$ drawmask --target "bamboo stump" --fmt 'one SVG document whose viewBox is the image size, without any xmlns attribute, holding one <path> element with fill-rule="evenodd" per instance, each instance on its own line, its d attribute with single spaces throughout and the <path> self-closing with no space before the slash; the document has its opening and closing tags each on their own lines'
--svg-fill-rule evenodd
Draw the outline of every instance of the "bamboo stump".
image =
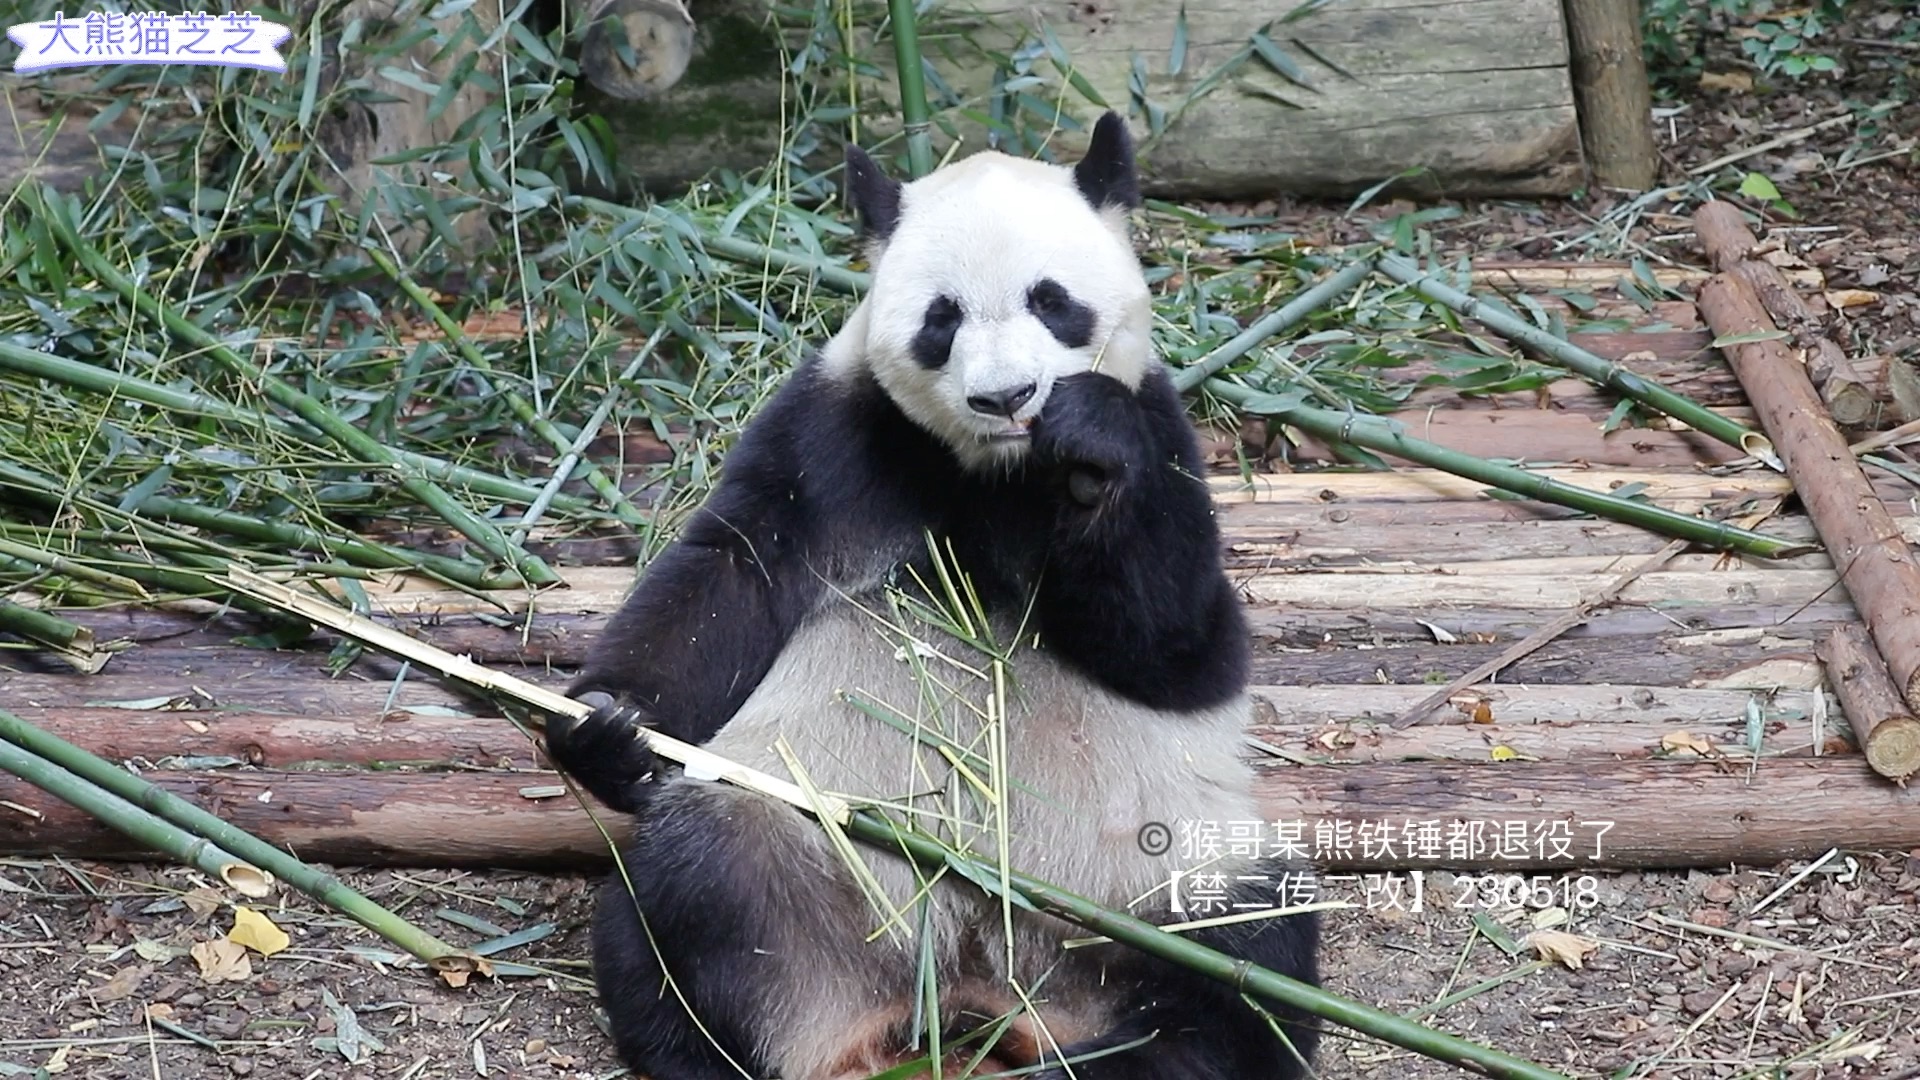
<svg viewBox="0 0 1920 1080">
<path fill-rule="evenodd" d="M 639 100 L 660 95 L 678 83 L 687 70 L 695 48 L 694 22 L 683 0 L 576 0 L 590 5 L 586 19 L 588 25 L 582 49 L 581 66 L 593 85 L 610 96 L 625 100 Z"/>
<path fill-rule="evenodd" d="M 1828 677 L 1870 766 L 1881 775 L 1902 785 L 1920 768 L 1920 724 L 1889 678 L 1884 663 L 1859 628 L 1850 624 L 1837 627 L 1822 646 L 1821 656 L 1828 669 Z"/>
<path fill-rule="evenodd" d="M 1726 356 L 1745 389 L 1821 539 L 1910 708 L 1920 698 L 1920 571 L 1900 530 L 1861 469 L 1848 444 L 1814 390 L 1805 367 L 1778 340 L 1750 340 L 1726 347 Z M 1719 337 L 1752 337 L 1771 326 L 1762 305 L 1744 279 L 1721 273 L 1707 283 L 1698 296 L 1701 311 Z"/>
<path fill-rule="evenodd" d="M 1756 241 L 1737 208 L 1726 202 L 1711 202 L 1701 207 L 1694 219 L 1699 240 L 1717 270 L 1744 278 L 1779 328 L 1791 334 L 1811 380 L 1839 425 L 1859 428 L 1872 422 L 1879 410 L 1878 395 L 1827 333 L 1817 310 L 1800 296 L 1777 266 L 1750 256 Z"/>
</svg>

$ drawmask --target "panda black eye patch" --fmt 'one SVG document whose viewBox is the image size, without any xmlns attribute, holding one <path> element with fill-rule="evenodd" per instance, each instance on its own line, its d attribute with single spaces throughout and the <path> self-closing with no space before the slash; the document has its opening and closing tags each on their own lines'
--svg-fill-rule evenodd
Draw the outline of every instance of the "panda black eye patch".
<svg viewBox="0 0 1920 1080">
<path fill-rule="evenodd" d="M 955 334 L 963 320 L 963 312 L 956 300 L 946 296 L 938 296 L 929 304 L 920 327 L 913 339 L 911 347 L 915 361 L 927 369 L 938 369 L 947 364 Z"/>
<path fill-rule="evenodd" d="M 1027 309 L 1045 326 L 1057 341 L 1069 348 L 1082 348 L 1090 342 L 1096 319 L 1093 309 L 1074 298 L 1063 286 L 1049 278 L 1038 281 L 1027 291 Z"/>
</svg>

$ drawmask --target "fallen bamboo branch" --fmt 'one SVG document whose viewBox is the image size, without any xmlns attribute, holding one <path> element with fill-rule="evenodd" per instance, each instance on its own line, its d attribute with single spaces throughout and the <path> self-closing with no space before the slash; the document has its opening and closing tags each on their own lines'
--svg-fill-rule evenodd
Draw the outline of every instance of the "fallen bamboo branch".
<svg viewBox="0 0 1920 1080">
<path fill-rule="evenodd" d="M 1429 300 L 1449 307 L 1461 316 L 1477 320 L 1499 334 L 1529 348 L 1546 359 L 1770 464 L 1775 455 L 1765 435 L 1747 428 L 1621 366 L 1597 356 L 1524 321 L 1502 307 L 1460 291 L 1422 271 L 1418 264 L 1399 255 L 1382 255 L 1377 264 L 1382 273 Z"/>
<path fill-rule="evenodd" d="M 1030 906 L 1268 1000 L 1343 1024 L 1417 1053 L 1493 1076 L 1515 1080 L 1566 1080 L 1552 1071 L 1241 961 L 1127 915 L 1110 911 L 1068 892 L 1009 868 L 992 866 L 946 846 L 935 839 L 825 793 L 808 790 L 732 762 L 699 747 L 649 731 L 648 749 L 686 767 L 688 775 L 727 781 L 785 801 L 813 816 L 840 825 L 849 835 L 935 868 L 971 867 L 964 876 L 991 894 L 1002 884 Z M 569 698 L 450 655 L 366 619 L 305 596 L 280 583 L 235 568 L 223 583 L 370 645 L 475 686 L 518 699 L 524 705 L 551 714 L 583 716 L 592 710 Z"/>
<path fill-rule="evenodd" d="M 1485 662 L 1441 688 L 1396 720 L 1393 727 L 1401 728 L 1420 723 L 1435 709 L 1461 691 L 1492 676 L 1584 622 L 1596 608 L 1609 603 L 1641 576 L 1664 565 L 1687 546 L 1685 541 L 1675 540 L 1657 553 L 1632 568 L 1606 587 L 1494 658 Z"/>
<path fill-rule="evenodd" d="M 1322 439 L 1380 451 L 1522 495 L 1645 528 L 1660 534 L 1716 548 L 1772 559 L 1789 558 L 1816 550 L 1810 546 L 1757 533 L 1727 524 L 1571 485 L 1529 470 L 1470 456 L 1403 434 L 1386 418 L 1305 407 L 1278 395 L 1266 394 L 1217 378 L 1204 384 L 1209 391 L 1245 409 L 1297 427 Z"/>
<path fill-rule="evenodd" d="M 1812 308 L 1799 295 L 1776 266 L 1748 256 L 1757 243 L 1737 208 L 1728 202 L 1714 201 L 1701 206 L 1693 218 L 1697 237 L 1717 270 L 1743 278 L 1781 329 L 1791 334 L 1810 379 L 1839 425 L 1856 428 L 1871 422 L 1879 409 L 1875 392 L 1860 376 L 1838 344 L 1827 336 Z"/>
<path fill-rule="evenodd" d="M 46 612 L 15 603 L 0 596 L 0 631 L 7 631 L 46 647 L 83 674 L 95 674 L 103 668 L 111 654 L 97 647 L 91 630 Z"/>
<path fill-rule="evenodd" d="M 1182 394 L 1189 393 L 1264 341 L 1286 331 L 1325 305 L 1353 290 L 1363 280 L 1375 271 L 1371 258 L 1356 261 L 1293 297 L 1283 306 L 1251 324 L 1238 335 L 1214 349 L 1205 356 L 1173 373 L 1173 383 Z"/>
<path fill-rule="evenodd" d="M 1781 454 L 1790 478 L 1841 578 L 1910 708 L 1920 699 L 1920 571 L 1901 532 L 1813 390 L 1805 370 L 1777 340 L 1747 340 L 1724 350 Z M 1721 273 L 1702 288 L 1698 305 L 1721 338 L 1752 337 L 1766 325 L 1765 313 L 1744 280 Z"/>
<path fill-rule="evenodd" d="M 1828 670 L 1828 677 L 1858 744 L 1862 746 L 1867 761 L 1877 773 L 1904 786 L 1908 778 L 1920 770 L 1920 723 L 1889 677 L 1886 665 L 1860 628 L 1850 623 L 1837 627 L 1821 645 L 1820 655 Z"/>
<path fill-rule="evenodd" d="M 116 830 L 149 851 L 159 852 L 216 878 L 251 900 L 271 896 L 274 882 L 272 875 L 232 854 L 204 837 L 198 837 L 72 772 L 38 756 L 11 741 L 0 741 L 0 769 L 86 813 L 89 817 Z M 8 715 L 0 709 L 0 722 Z"/>
<path fill-rule="evenodd" d="M 406 493 L 427 507 L 489 554 L 514 568 L 532 585 L 552 585 L 560 580 L 541 558 L 514 547 L 497 527 L 468 510 L 418 470 L 404 464 L 391 450 L 332 411 L 317 399 L 247 361 L 226 344 L 158 298 L 142 290 L 137 283 L 111 263 L 78 234 L 67 199 L 49 187 L 41 187 L 37 202 L 51 231 L 96 280 L 116 292 L 138 312 L 161 323 L 172 334 L 210 356 L 236 377 L 262 390 L 267 397 L 321 431 L 362 462 L 392 468 Z"/>
<path fill-rule="evenodd" d="M 187 416 L 202 416 L 295 438 L 316 445 L 330 442 L 324 434 L 305 425 L 248 409 L 202 394 L 178 390 L 135 376 L 0 340 L 0 368 L 38 377 L 97 394 L 122 397 Z M 479 495 L 528 505 L 540 496 L 540 490 L 514 480 L 395 447 L 391 453 L 432 481 L 462 484 Z M 596 513 L 588 500 L 561 494 L 552 498 L 552 504 L 571 512 Z"/>
<path fill-rule="evenodd" d="M 271 843 L 204 810 L 182 797 L 30 724 L 4 709 L 0 709 L 0 736 L 5 746 L 59 767 L 150 815 L 249 861 L 255 873 L 270 873 L 311 897 L 355 919 L 366 928 L 427 963 L 451 985 L 462 986 L 470 975 L 491 970 L 485 960 L 434 937 L 327 874 L 277 848 L 275 842 L 305 847 L 297 824 L 289 818 L 285 806 L 273 800 L 271 789 L 255 796 L 256 805 L 292 830 Z M 98 824 L 120 820 L 110 815 L 104 819 L 91 807 L 66 800 Z M 206 774 L 186 774 L 196 781 L 187 791 L 206 787 Z M 405 805 L 405 798 L 395 793 L 395 806 Z"/>
<path fill-rule="evenodd" d="M 1838 844 L 1852 851 L 1908 851 L 1920 846 L 1920 784 L 1894 787 L 1854 755 L 1763 758 L 1753 765 L 1737 742 L 1706 759 L 1607 761 L 1384 761 L 1365 764 L 1299 765 L 1269 761 L 1256 764 L 1259 819 L 1302 837 L 1317 871 L 1400 872 L 1411 869 L 1566 872 L 1766 866 L 1816 856 Z M 218 805 L 233 825 L 271 844 L 292 846 L 312 861 L 343 866 L 601 871 L 613 864 L 604 829 L 620 829 L 628 819 L 596 806 L 590 813 L 565 794 L 562 775 L 552 772 L 154 771 L 146 778 L 167 791 Z M 152 855 L 80 811 L 47 800 L 28 785 L 0 777 L 0 801 L 39 806 L 37 819 L 0 810 L 0 855 L 144 860 Z M 1528 846 L 1510 850 L 1499 837 L 1508 822 L 1523 823 Z M 1353 842 L 1356 835 L 1392 837 L 1391 845 Z"/>
</svg>

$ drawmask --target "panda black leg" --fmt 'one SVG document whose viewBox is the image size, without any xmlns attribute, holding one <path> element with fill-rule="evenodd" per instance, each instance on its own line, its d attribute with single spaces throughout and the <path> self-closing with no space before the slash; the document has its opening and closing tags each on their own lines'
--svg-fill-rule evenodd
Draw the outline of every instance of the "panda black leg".
<svg viewBox="0 0 1920 1080">
<path fill-rule="evenodd" d="M 1302 1062 L 1312 1062 L 1319 1040 L 1316 1019 L 1298 1011 L 1264 1003 L 1265 1013 L 1252 1009 L 1233 988 L 1155 958 L 1142 958 L 1142 976 L 1116 1027 L 1099 1037 L 1061 1048 L 1076 1080 L 1295 1080 L 1308 1074 Z M 1317 985 L 1318 915 L 1310 912 L 1218 927 L 1192 933 L 1189 937 L 1229 956 L 1312 985 Z M 1038 1080 L 1069 1080 L 1064 1067 L 1038 1073 Z M 1100 1051 L 1113 1051 L 1099 1057 L 1074 1060 Z M 1146 1039 L 1135 1047 L 1113 1050 Z"/>
<path fill-rule="evenodd" d="M 595 799 L 617 812 L 631 814 L 638 811 L 648 784 L 657 776 L 661 764 L 646 744 L 643 729 L 650 725 L 643 709 L 617 705 L 606 693 L 589 693 L 581 696 L 581 703 L 596 707 L 585 718 L 553 717 L 543 734 L 548 755 L 555 765 L 586 789 Z"/>
</svg>

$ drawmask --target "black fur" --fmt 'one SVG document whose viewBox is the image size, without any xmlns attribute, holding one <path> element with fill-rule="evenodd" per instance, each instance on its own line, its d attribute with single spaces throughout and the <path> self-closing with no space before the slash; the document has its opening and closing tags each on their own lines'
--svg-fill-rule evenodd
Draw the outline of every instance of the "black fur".
<svg viewBox="0 0 1920 1080">
<path fill-rule="evenodd" d="M 911 344 L 912 355 L 921 366 L 937 370 L 948 362 L 953 341 L 964 317 L 963 310 L 953 298 L 939 295 L 930 303 L 922 323 Z"/>
<path fill-rule="evenodd" d="M 1139 189 L 1132 140 L 1125 121 L 1119 114 L 1108 111 L 1096 122 L 1085 157 L 1073 168 L 1078 189 L 1097 210 L 1111 206 L 1126 209 L 1138 208 L 1142 201 Z"/>
<path fill-rule="evenodd" d="M 1090 343 L 1097 319 L 1092 309 L 1069 294 L 1066 289 L 1051 279 L 1042 279 L 1029 289 L 1027 297 L 1027 309 L 1045 325 L 1056 340 L 1070 348 L 1082 348 Z"/>
<path fill-rule="evenodd" d="M 846 181 L 843 199 L 857 214 L 862 239 L 883 242 L 890 237 L 900 217 L 903 185 L 899 180 L 888 177 L 864 150 L 850 143 L 845 154 Z"/>
</svg>

